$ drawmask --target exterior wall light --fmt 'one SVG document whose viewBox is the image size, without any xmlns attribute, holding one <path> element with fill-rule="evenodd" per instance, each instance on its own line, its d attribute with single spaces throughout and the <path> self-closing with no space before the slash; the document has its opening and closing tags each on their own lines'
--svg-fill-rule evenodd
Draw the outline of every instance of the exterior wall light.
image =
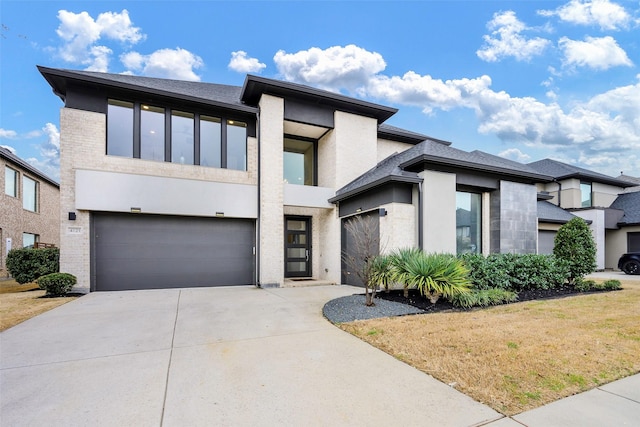
<svg viewBox="0 0 640 427">
<path fill-rule="evenodd" d="M 76 212 L 68 212 L 68 220 L 73 221 L 77 220 L 76 219 Z"/>
<path fill-rule="evenodd" d="M 130 208 L 131 213 L 141 213 L 142 211 L 143 210 L 139 207 L 131 207 L 131 210 Z"/>
</svg>

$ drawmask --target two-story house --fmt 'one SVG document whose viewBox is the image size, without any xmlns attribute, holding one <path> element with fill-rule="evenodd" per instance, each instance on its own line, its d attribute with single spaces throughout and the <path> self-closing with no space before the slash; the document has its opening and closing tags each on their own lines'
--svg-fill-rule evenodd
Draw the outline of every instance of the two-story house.
<svg viewBox="0 0 640 427">
<path fill-rule="evenodd" d="M 5 148 L 0 147 L 0 166 L 3 170 L 0 176 L 0 185 L 4 190 L 0 196 L 0 277 L 7 277 L 8 273 L 6 269 L 6 256 L 11 249 L 35 246 L 39 243 L 46 243 L 59 246 L 60 237 L 59 233 L 60 225 L 59 184 Z"/>
<path fill-rule="evenodd" d="M 501 252 L 536 253 L 538 246 L 538 186 L 554 183 L 553 177 L 526 165 L 478 151 L 467 152 L 453 148 L 450 143 L 385 124 L 397 109 L 298 84 L 249 75 L 242 87 L 40 67 L 40 71 L 64 104 L 61 110 L 61 270 L 77 275 L 80 290 L 107 290 L 254 284 L 261 286 L 289 286 L 308 279 L 330 283 L 348 282 L 341 254 L 354 250 L 343 224 L 355 214 L 373 218 L 383 251 L 413 245 L 431 252 Z"/>
</svg>

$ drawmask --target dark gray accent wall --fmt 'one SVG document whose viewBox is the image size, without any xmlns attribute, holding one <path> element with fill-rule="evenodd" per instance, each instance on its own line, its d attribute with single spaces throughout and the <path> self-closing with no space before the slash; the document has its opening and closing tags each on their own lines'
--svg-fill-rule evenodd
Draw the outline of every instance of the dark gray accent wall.
<svg viewBox="0 0 640 427">
<path fill-rule="evenodd" d="M 524 254 L 537 252 L 537 208 L 536 189 L 534 185 L 523 184 L 507 181 L 501 181 L 499 190 L 492 192 L 490 196 L 490 252 L 495 253 L 511 253 Z"/>
<path fill-rule="evenodd" d="M 358 258 L 364 254 L 358 254 L 358 245 L 354 236 L 346 230 L 346 224 L 349 218 L 346 218 L 341 221 L 342 225 L 341 242 L 341 264 L 342 270 L 341 279 L 341 283 L 349 285 L 363 287 L 365 285 L 354 271 L 346 260 L 349 256 L 353 259 L 355 264 L 362 265 L 366 260 Z M 371 242 L 376 247 L 372 255 L 379 255 L 379 233 L 380 219 L 378 211 L 364 213 L 350 218 L 361 217 L 368 224 L 372 226 Z"/>
<path fill-rule="evenodd" d="M 412 204 L 412 190 L 413 186 L 408 184 L 391 183 L 373 189 L 367 192 L 340 202 L 339 207 L 339 216 L 344 217 L 360 211 L 367 211 L 389 203 L 399 203 Z"/>
<path fill-rule="evenodd" d="M 324 127 L 334 129 L 334 113 L 335 109 L 325 105 L 318 105 L 295 99 L 284 99 L 284 119 L 296 122 Z"/>
<path fill-rule="evenodd" d="M 456 184 L 460 187 L 465 188 L 463 187 L 473 188 L 476 192 L 478 189 L 489 190 L 495 190 L 499 188 L 500 180 L 494 176 L 488 176 L 480 174 L 470 173 L 460 171 L 456 173 Z"/>
</svg>

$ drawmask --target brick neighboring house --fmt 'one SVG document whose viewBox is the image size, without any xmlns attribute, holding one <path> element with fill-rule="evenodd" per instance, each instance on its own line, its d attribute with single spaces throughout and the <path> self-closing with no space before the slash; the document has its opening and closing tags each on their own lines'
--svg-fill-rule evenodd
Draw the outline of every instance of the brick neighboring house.
<svg viewBox="0 0 640 427">
<path fill-rule="evenodd" d="M 6 148 L 0 147 L 0 166 L 2 170 L 0 177 L 0 186 L 3 190 L 0 199 L 0 277 L 9 277 L 6 268 L 6 257 L 9 250 L 24 247 L 33 246 L 37 243 L 46 243 L 59 246 L 60 240 L 60 187 L 58 183 L 21 159 Z"/>
<path fill-rule="evenodd" d="M 536 253 L 545 223 L 550 232 L 575 214 L 563 209 L 567 200 L 580 200 L 580 179 L 563 182 L 561 207 L 552 204 L 557 184 L 556 174 L 477 150 L 469 152 L 453 148 L 451 143 L 385 124 L 397 109 L 294 83 L 248 75 L 243 86 L 237 86 L 39 67 L 40 72 L 65 105 L 60 110 L 61 154 L 61 270 L 77 275 L 77 291 L 88 291 L 236 285 L 295 286 L 303 280 L 350 284 L 354 275 L 348 275 L 341 255 L 355 250 L 345 230 L 345 222 L 355 216 L 367 216 L 375 222 L 382 250 L 414 246 L 429 252 Z M 593 182 L 593 199 L 612 203 L 629 182 L 599 175 Z"/>
</svg>

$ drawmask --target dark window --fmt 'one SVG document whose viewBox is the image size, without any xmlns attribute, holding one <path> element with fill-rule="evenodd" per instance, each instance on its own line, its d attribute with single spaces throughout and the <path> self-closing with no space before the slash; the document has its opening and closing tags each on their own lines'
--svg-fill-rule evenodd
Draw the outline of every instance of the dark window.
<svg viewBox="0 0 640 427">
<path fill-rule="evenodd" d="M 291 138 L 284 138 L 284 145 L 283 155 L 284 181 L 290 184 L 307 185 L 311 186 L 316 185 L 315 178 L 316 174 L 315 171 L 316 167 L 315 154 L 315 142 L 311 141 Z"/>
<path fill-rule="evenodd" d="M 582 182 L 580 183 L 581 199 L 581 207 L 591 207 L 592 205 L 592 183 Z"/>
<path fill-rule="evenodd" d="M 194 114 L 177 111 L 172 111 L 171 126 L 171 138 L 172 162 L 175 163 L 194 165 Z"/>
<path fill-rule="evenodd" d="M 107 155 L 113 155 L 159 161 L 170 161 L 175 163 L 242 170 L 247 171 L 247 147 L 248 123 L 221 117 L 214 117 L 190 112 L 167 109 L 162 107 L 110 99 L 108 103 L 107 132 Z"/>
<path fill-rule="evenodd" d="M 457 254 L 466 253 L 481 253 L 481 220 L 482 216 L 481 211 L 482 199 L 479 193 L 457 192 L 456 193 L 456 230 Z"/>
<path fill-rule="evenodd" d="M 127 157 L 133 157 L 134 123 L 134 103 L 113 100 L 109 100 L 108 106 L 107 135 L 107 154 L 111 155 Z"/>
<path fill-rule="evenodd" d="M 640 252 L 640 232 L 630 232 L 627 234 L 628 242 L 628 252 Z"/>
</svg>

